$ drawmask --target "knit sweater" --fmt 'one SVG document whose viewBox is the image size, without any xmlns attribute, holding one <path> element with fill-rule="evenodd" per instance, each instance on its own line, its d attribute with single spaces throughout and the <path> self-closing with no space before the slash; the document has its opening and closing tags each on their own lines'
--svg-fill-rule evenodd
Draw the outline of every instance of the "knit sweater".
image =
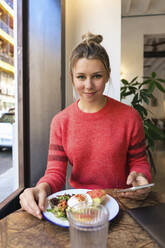
<svg viewBox="0 0 165 248">
<path fill-rule="evenodd" d="M 50 141 L 48 157 L 47 168 L 44 176 L 39 180 L 38 184 L 42 182 L 47 182 L 51 187 L 52 193 L 60 190 L 65 186 L 67 163 L 69 161 L 72 166 L 72 172 L 69 180 L 71 185 L 75 188 L 86 188 L 90 189 L 103 188 L 123 188 L 127 187 L 126 182 L 128 174 L 132 171 L 144 174 L 150 182 L 151 180 L 150 168 L 146 157 L 144 131 L 142 120 L 137 111 L 131 107 L 115 100 L 111 98 L 107 97 L 107 103 L 102 109 L 94 113 L 86 113 L 81 111 L 78 106 L 78 101 L 77 101 L 56 115 L 52 121 L 50 131 Z"/>
</svg>

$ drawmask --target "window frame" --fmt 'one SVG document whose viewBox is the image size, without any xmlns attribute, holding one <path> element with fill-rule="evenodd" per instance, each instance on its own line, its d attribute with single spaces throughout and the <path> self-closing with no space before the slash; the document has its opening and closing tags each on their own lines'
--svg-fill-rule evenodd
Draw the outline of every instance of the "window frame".
<svg viewBox="0 0 165 248">
<path fill-rule="evenodd" d="M 28 98 L 24 96 L 25 89 L 24 91 L 23 85 L 24 79 L 23 81 L 24 73 L 23 62 L 24 52 L 23 50 L 27 47 L 23 45 L 24 41 L 23 27 L 26 22 L 27 12 L 27 1 L 19 0 L 20 1 L 16 1 L 17 23 L 16 21 L 17 27 L 16 26 L 17 34 L 17 41 L 16 39 L 17 45 L 15 51 L 17 51 L 16 58 L 17 64 L 16 62 L 15 66 L 17 73 L 14 75 L 16 75 L 15 80 L 17 83 L 17 88 L 16 86 L 17 91 L 18 111 L 18 120 L 17 127 L 19 131 L 17 136 L 18 140 L 18 175 L 19 173 L 18 180 L 19 180 L 18 185 L 19 185 L 17 189 L 12 193 L 4 200 L 0 203 L 0 211 L 2 216 L 7 214 L 8 210 L 6 210 L 12 207 L 8 205 L 18 198 L 18 196 L 23 190 L 25 186 L 24 173 L 25 175 L 25 163 L 24 165 L 25 158 L 24 149 L 25 151 L 24 129 L 25 131 L 24 122 L 25 117 L 24 114 L 24 108 L 25 100 Z"/>
</svg>

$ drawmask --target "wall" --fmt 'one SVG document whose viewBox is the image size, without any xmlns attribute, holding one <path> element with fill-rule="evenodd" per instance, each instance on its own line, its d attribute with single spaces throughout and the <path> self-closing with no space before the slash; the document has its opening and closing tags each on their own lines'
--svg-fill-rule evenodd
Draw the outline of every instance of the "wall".
<svg viewBox="0 0 165 248">
<path fill-rule="evenodd" d="M 121 0 L 112 1 L 106 0 L 71 0 L 66 0 L 66 106 L 73 102 L 73 94 L 72 85 L 71 81 L 69 77 L 69 57 L 74 46 L 81 42 L 81 37 L 83 33 L 91 32 L 95 34 L 102 34 L 104 39 L 102 44 L 106 49 L 110 57 L 111 67 L 112 72 L 111 75 L 111 82 L 110 95 L 114 98 L 119 100 L 120 96 L 120 40 L 121 18 Z"/>
<path fill-rule="evenodd" d="M 164 34 L 165 32 L 164 23 L 165 25 L 165 16 L 147 16 L 145 17 L 124 18 L 122 19 L 121 28 L 121 77 L 126 79 L 129 80 L 133 79 L 135 76 L 139 76 L 139 80 L 143 73 L 143 62 L 144 34 Z M 154 114 L 154 117 L 161 118 L 165 117 L 165 111 L 163 107 L 163 106 L 160 108 L 150 108 Z M 131 99 L 129 96 L 127 99 L 122 102 L 126 102 L 128 105 Z"/>
<path fill-rule="evenodd" d="M 30 115 L 30 162 L 30 184 L 33 186 L 44 173 L 47 161 L 49 137 L 49 129 L 51 120 L 54 115 L 61 110 L 61 38 L 61 1 L 59 0 L 54 1 L 50 0 L 44 1 L 46 0 L 29 0 L 29 51 L 29 103 L 30 107 L 29 111 Z"/>
<path fill-rule="evenodd" d="M 165 16 L 155 16 L 151 17 L 152 16 L 148 17 L 125 18 L 122 19 L 121 28 L 121 71 L 122 75 L 121 76 L 129 80 L 136 76 L 137 75 L 142 76 L 143 74 L 143 48 L 144 44 L 143 42 L 144 34 L 158 34 L 165 33 L 165 27 L 164 29 L 165 20 Z"/>
</svg>

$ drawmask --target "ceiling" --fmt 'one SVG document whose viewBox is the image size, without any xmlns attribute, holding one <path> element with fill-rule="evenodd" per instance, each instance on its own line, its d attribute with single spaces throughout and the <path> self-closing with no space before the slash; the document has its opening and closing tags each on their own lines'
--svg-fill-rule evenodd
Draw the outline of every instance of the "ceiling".
<svg viewBox="0 0 165 248">
<path fill-rule="evenodd" d="M 122 4 L 122 15 L 123 17 L 127 16 L 142 15 L 156 15 L 165 14 L 165 0 L 121 0 Z"/>
</svg>

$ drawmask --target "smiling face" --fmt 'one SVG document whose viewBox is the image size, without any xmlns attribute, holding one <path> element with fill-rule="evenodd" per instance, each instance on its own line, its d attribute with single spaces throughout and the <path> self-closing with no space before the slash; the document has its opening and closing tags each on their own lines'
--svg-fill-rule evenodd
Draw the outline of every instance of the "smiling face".
<svg viewBox="0 0 165 248">
<path fill-rule="evenodd" d="M 99 103 L 97 104 L 102 103 L 102 102 L 104 98 L 103 94 L 105 87 L 106 82 L 108 81 L 109 77 L 103 64 L 99 59 L 92 59 L 80 58 L 82 59 L 78 59 L 78 60 L 75 64 L 72 71 L 72 76 L 73 84 L 76 90 L 80 97 L 80 101 L 85 103 L 92 102 Z"/>
</svg>

